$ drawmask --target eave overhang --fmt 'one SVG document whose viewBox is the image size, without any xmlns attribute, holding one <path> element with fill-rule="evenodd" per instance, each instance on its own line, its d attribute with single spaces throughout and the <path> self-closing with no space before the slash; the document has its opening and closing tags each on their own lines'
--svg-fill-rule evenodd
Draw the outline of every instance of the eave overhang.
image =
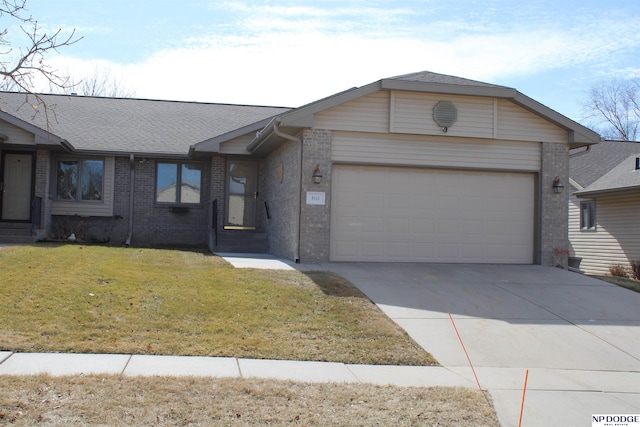
<svg viewBox="0 0 640 427">
<path fill-rule="evenodd" d="M 576 197 L 589 199 L 607 196 L 640 193 L 640 185 L 632 185 L 632 186 L 609 188 L 605 189 L 587 190 L 580 191 L 573 193 Z"/>
<path fill-rule="evenodd" d="M 21 119 L 18 118 L 4 111 L 0 111 L 0 119 L 26 131 L 34 135 L 34 139 L 36 147 L 42 147 L 55 150 L 62 150 L 70 152 L 74 151 L 74 147 L 66 140 L 50 132 Z M 1 140 L 2 142 L 10 144 L 11 143 L 10 138 L 6 137 Z"/>
</svg>

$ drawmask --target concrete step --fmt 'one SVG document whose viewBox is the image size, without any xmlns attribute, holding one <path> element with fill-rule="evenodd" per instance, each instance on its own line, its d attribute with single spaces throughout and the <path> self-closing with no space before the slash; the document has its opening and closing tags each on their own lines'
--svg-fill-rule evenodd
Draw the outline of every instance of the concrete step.
<svg viewBox="0 0 640 427">
<path fill-rule="evenodd" d="M 17 223 L 2 223 L 0 226 L 0 243 L 11 243 L 26 244 L 35 243 L 38 239 L 33 235 L 31 224 Z"/>
<path fill-rule="evenodd" d="M 238 232 L 226 231 L 218 233 L 218 243 L 214 250 L 217 252 L 253 253 L 269 253 L 269 245 L 267 233 L 239 231 Z"/>
<path fill-rule="evenodd" d="M 2 236 L 31 236 L 32 232 L 31 233 L 31 228 L 0 228 L 0 238 L 2 238 Z"/>
<path fill-rule="evenodd" d="M 23 244 L 30 244 L 38 242 L 36 236 L 26 236 L 6 235 L 0 235 L 0 243 Z"/>
</svg>

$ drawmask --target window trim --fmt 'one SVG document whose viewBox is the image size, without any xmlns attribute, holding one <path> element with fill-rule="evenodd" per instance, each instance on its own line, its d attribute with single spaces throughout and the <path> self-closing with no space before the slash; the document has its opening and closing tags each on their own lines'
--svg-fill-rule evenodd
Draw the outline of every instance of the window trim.
<svg viewBox="0 0 640 427">
<path fill-rule="evenodd" d="M 580 202 L 580 231 L 592 232 L 597 231 L 597 217 L 596 200 L 586 200 Z"/>
<path fill-rule="evenodd" d="M 155 167 L 154 194 L 154 203 L 159 206 L 170 207 L 180 206 L 197 207 L 202 206 L 203 200 L 202 186 L 203 182 L 204 163 L 190 160 L 157 160 Z M 199 166 L 200 174 L 200 185 L 199 202 L 195 203 L 185 202 L 181 201 L 181 193 L 179 190 L 182 184 L 182 168 L 184 164 L 197 165 Z M 177 165 L 176 197 L 177 201 L 171 202 L 158 201 L 158 176 L 159 168 L 161 164 L 166 164 Z"/>
<path fill-rule="evenodd" d="M 106 179 L 107 165 L 106 157 L 102 157 L 64 156 L 56 156 L 54 160 L 54 168 L 53 172 L 54 176 L 54 196 L 53 200 L 56 202 L 65 203 L 78 203 L 101 204 L 105 204 Z M 87 200 L 82 198 L 83 176 L 83 167 L 82 165 L 84 161 L 98 161 L 102 162 L 102 171 L 101 200 Z M 59 183 L 58 178 L 58 168 L 59 162 L 63 162 L 66 161 L 73 161 L 78 163 L 78 177 L 76 193 L 76 197 L 72 199 L 59 198 L 58 187 Z"/>
</svg>

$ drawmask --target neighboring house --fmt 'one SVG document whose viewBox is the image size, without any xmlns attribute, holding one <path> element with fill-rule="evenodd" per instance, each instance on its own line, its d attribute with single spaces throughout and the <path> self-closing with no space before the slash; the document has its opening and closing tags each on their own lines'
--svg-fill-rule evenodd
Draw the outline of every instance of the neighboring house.
<svg viewBox="0 0 640 427">
<path fill-rule="evenodd" d="M 608 274 L 610 265 L 619 264 L 629 267 L 630 261 L 640 261 L 640 142 L 605 141 L 597 145 L 572 152 L 570 156 L 570 173 L 571 195 L 569 209 L 569 223 L 570 255 L 582 259 L 579 268 L 590 274 Z"/>
<path fill-rule="evenodd" d="M 78 239 L 142 245 L 208 245 L 213 250 L 268 251 L 278 256 L 302 262 L 349 261 L 389 261 L 566 265 L 568 192 L 557 194 L 553 182 L 568 183 L 569 149 L 598 143 L 599 135 L 511 88 L 428 72 L 421 72 L 385 79 L 329 97 L 296 109 L 141 100 L 42 95 L 50 108 L 48 123 L 43 111 L 32 109 L 33 97 L 12 93 L 0 93 L 0 122 L 3 188 L 1 227 L 33 227 L 36 236 L 63 239 L 73 232 Z"/>
</svg>

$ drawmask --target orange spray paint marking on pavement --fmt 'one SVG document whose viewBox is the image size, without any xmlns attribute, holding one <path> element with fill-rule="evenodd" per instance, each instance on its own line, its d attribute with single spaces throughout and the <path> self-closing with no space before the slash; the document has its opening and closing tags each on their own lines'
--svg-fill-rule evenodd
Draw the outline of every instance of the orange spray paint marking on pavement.
<svg viewBox="0 0 640 427">
<path fill-rule="evenodd" d="M 523 392 L 521 408 L 520 414 L 520 418 L 518 426 L 521 427 L 522 425 L 522 421 L 524 408 L 527 385 L 528 379 L 529 371 L 527 368 L 526 372 L 524 384 L 524 388 Z"/>
<path fill-rule="evenodd" d="M 478 386 L 480 391 L 484 391 L 483 390 L 480 384 L 474 368 L 467 351 L 460 335 L 457 328 L 453 318 L 450 313 L 448 313 L 456 333 L 461 344 L 465 354 L 469 363 Z"/>
</svg>

